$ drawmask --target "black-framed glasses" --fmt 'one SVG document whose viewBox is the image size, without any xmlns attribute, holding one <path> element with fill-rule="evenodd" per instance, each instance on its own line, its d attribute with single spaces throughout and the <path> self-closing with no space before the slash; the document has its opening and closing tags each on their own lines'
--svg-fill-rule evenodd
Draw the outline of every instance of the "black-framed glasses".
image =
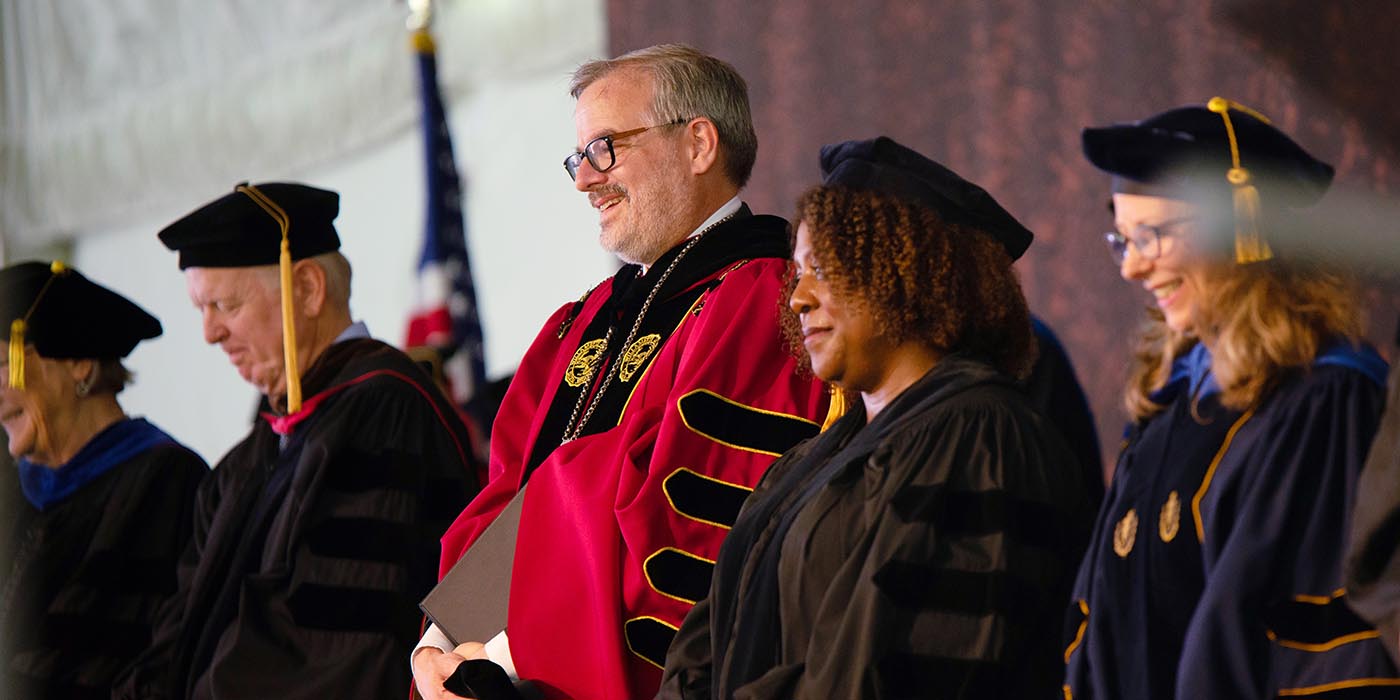
<svg viewBox="0 0 1400 700">
<path fill-rule="evenodd" d="M 572 181 L 576 179 L 578 169 L 585 158 L 596 172 L 604 172 L 614 167 L 616 160 L 614 146 L 616 140 L 638 135 L 652 129 L 688 123 L 692 118 L 683 118 L 660 124 L 641 127 L 598 137 L 588 142 L 582 151 L 576 151 L 564 159 L 563 164 Z"/>
<path fill-rule="evenodd" d="M 1195 215 L 1165 221 L 1155 225 L 1141 224 L 1136 225 L 1131 233 L 1126 235 L 1116 230 L 1105 233 L 1104 238 L 1112 258 L 1117 265 L 1121 266 L 1125 260 L 1129 246 L 1136 248 L 1140 257 L 1147 260 L 1155 260 L 1161 256 L 1163 248 L 1162 238 L 1172 236 L 1170 229 L 1195 220 Z"/>
</svg>

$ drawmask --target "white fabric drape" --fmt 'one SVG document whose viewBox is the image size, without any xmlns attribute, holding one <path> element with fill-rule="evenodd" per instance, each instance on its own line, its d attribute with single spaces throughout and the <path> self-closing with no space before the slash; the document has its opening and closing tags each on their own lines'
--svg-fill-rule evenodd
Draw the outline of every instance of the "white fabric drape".
<svg viewBox="0 0 1400 700">
<path fill-rule="evenodd" d="M 239 180 L 281 177 L 344 156 L 418 124 L 417 76 L 405 28 L 406 6 L 389 0 L 16 0 L 0 3 L 0 58 L 3 62 L 4 103 L 0 113 L 0 231 L 12 248 L 30 247 L 136 218 L 153 208 L 173 209 L 222 193 Z M 580 58 L 574 35 L 601 32 L 600 4 L 561 0 L 439 0 L 434 26 L 438 42 L 440 80 L 448 102 L 469 92 L 473 84 L 557 67 L 561 60 Z"/>
</svg>

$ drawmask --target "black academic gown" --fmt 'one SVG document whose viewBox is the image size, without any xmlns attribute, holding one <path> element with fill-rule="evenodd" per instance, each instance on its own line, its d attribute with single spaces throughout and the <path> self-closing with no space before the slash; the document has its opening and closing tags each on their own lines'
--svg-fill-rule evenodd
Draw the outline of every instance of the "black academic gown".
<svg viewBox="0 0 1400 700">
<path fill-rule="evenodd" d="M 1059 431 L 1076 456 L 1082 472 L 1083 484 L 1090 501 L 1096 510 L 1105 493 L 1105 481 L 1097 431 L 1092 412 L 1068 354 L 1053 331 L 1041 320 L 1032 316 L 1032 326 L 1040 350 L 1031 372 L 1022 385 L 1034 404 Z"/>
<path fill-rule="evenodd" d="M 1400 575 L 1400 364 L 1396 364 L 1389 378 L 1390 389 L 1384 416 L 1361 476 L 1351 534 L 1351 547 L 1348 560 L 1348 601 L 1354 610 L 1377 627 L 1381 633 L 1380 639 L 1396 662 L 1400 664 Z"/>
<path fill-rule="evenodd" d="M 1342 576 L 1342 557 L 1359 473 L 1381 409 L 1383 364 L 1372 352 L 1337 346 L 1305 371 L 1294 371 L 1255 408 L 1244 412 L 1222 407 L 1209 374 L 1210 356 L 1200 345 L 1179 360 L 1167 385 L 1154 396 L 1164 411 L 1132 427 L 1077 579 L 1064 632 L 1067 675 L 1064 697 L 1076 700 L 1119 698 L 1205 700 L 1246 700 L 1291 696 L 1322 697 L 1393 697 L 1400 685 L 1374 629 L 1347 610 Z"/>
<path fill-rule="evenodd" d="M 194 545 L 182 563 L 180 591 L 167 608 L 154 646 L 119 680 L 117 698 L 338 698 L 393 698 L 409 692 L 409 654 L 421 631 L 417 603 L 436 582 L 439 536 L 476 490 L 467 432 L 451 406 L 409 357 L 377 340 L 347 340 L 331 346 L 303 376 L 304 408 L 284 438 L 264 419 L 223 458 L 199 494 Z"/>
<path fill-rule="evenodd" d="M 41 510 L 20 498 L 6 510 L 0 556 L 0 697 L 7 700 L 109 698 L 112 679 L 135 655 L 150 644 L 157 609 L 176 589 L 176 564 L 191 535 L 195 490 L 209 469 L 198 455 L 171 441 L 146 450 L 113 467 L 70 496 Z"/>
<path fill-rule="evenodd" d="M 1022 393 L 985 363 L 951 356 L 898 397 L 868 425 L 860 405 L 820 436 L 804 443 L 777 460 L 747 504 L 721 551 L 710 593 L 689 613 L 670 648 L 660 698 L 1049 698 L 1059 693 L 1061 661 L 1054 634 L 1091 518 L 1072 454 Z"/>
</svg>

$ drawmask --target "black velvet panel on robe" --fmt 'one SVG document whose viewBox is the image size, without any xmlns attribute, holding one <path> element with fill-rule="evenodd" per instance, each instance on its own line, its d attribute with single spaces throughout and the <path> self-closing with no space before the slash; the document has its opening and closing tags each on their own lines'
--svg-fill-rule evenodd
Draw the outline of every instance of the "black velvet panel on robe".
<svg viewBox="0 0 1400 700">
<path fill-rule="evenodd" d="M 417 603 L 436 582 L 440 535 L 477 489 L 467 432 L 451 405 L 408 357 L 381 342 L 366 339 L 337 342 L 320 357 L 302 379 L 306 405 L 323 392 L 327 395 L 282 443 L 266 421 L 258 421 L 250 434 L 221 460 L 212 477 L 200 490 L 194 544 L 181 566 L 181 589 L 166 610 L 154 646 L 120 679 L 115 698 L 399 698 L 409 688 L 408 656 L 421 631 Z"/>
<path fill-rule="evenodd" d="M 825 433 L 802 444 L 776 462 L 747 504 L 720 555 L 709 596 L 693 607 L 670 649 L 660 698 L 741 698 L 1050 697 L 1059 690 L 1063 662 L 1054 637 L 1062 618 L 1054 603 L 1067 594 L 1091 516 L 1075 459 L 1053 428 L 1010 382 L 980 361 L 951 356 L 897 398 L 868 426 L 860 405 Z"/>
</svg>

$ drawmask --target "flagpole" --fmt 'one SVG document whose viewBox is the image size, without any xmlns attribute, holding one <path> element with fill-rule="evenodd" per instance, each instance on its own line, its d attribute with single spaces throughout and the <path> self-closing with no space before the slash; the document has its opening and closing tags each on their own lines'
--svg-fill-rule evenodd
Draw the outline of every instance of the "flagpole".
<svg viewBox="0 0 1400 700">
<path fill-rule="evenodd" d="M 406 0 L 411 13 L 406 22 L 418 66 L 422 104 L 425 175 L 426 212 L 422 250 L 419 261 L 419 304 L 409 321 L 404 348 L 432 348 L 450 396 L 472 430 L 474 446 L 483 454 L 489 434 L 489 410 L 487 406 L 483 337 L 470 258 L 463 208 L 463 180 L 456 166 L 446 115 L 437 76 L 436 47 L 431 31 L 433 0 Z"/>
</svg>

